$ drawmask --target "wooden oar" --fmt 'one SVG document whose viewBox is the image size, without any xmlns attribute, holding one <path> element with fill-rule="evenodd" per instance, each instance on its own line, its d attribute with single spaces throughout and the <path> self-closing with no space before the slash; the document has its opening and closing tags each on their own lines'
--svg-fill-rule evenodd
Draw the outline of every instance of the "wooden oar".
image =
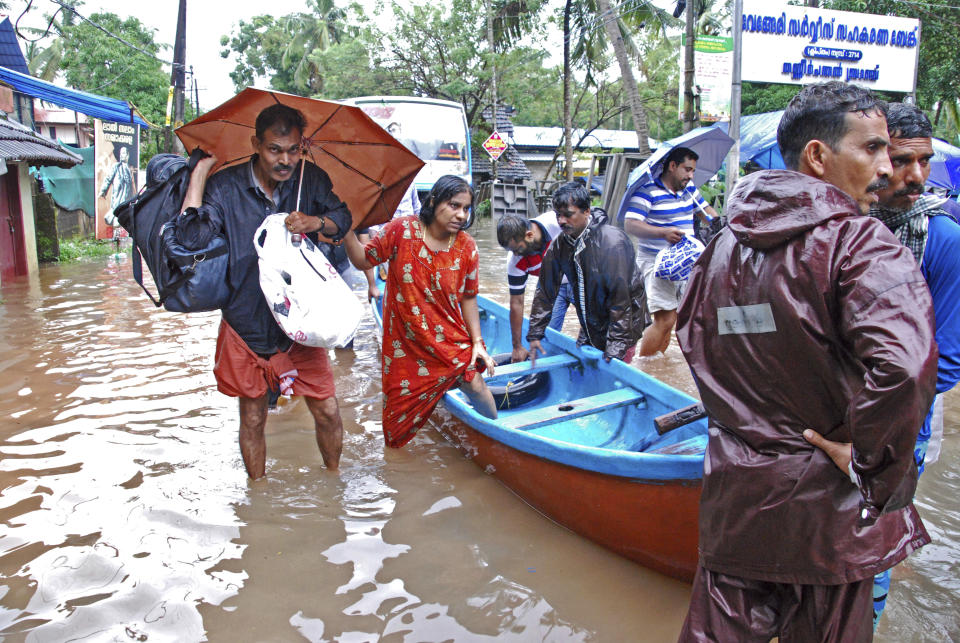
<svg viewBox="0 0 960 643">
<path fill-rule="evenodd" d="M 701 403 L 697 403 L 654 418 L 654 425 L 659 434 L 663 434 L 707 416 L 705 409 Z"/>
</svg>

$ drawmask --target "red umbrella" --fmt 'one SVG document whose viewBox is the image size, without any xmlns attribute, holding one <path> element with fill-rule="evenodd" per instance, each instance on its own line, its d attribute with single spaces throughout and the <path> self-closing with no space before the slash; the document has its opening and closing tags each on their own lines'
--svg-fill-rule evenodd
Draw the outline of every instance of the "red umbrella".
<svg viewBox="0 0 960 643">
<path fill-rule="evenodd" d="M 334 102 L 307 98 L 279 92 L 247 88 L 235 96 L 209 112 L 177 129 L 176 134 L 189 152 L 198 147 L 219 158 L 213 171 L 248 160 L 253 153 L 249 138 L 255 134 L 255 120 L 262 110 L 276 103 L 287 105 L 300 111 L 308 121 L 304 133 L 305 156 L 328 173 L 338 197 L 346 203 L 352 215 L 354 226 L 382 223 L 390 220 L 406 190 L 424 163 L 359 108 Z"/>
</svg>

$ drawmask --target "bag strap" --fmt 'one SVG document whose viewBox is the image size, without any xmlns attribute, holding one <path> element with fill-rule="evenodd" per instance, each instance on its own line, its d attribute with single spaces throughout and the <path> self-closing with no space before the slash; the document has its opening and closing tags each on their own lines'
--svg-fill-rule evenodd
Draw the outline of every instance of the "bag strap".
<svg viewBox="0 0 960 643">
<path fill-rule="evenodd" d="M 138 245 L 134 242 L 131 249 L 132 257 L 132 268 L 134 280 L 138 283 L 157 308 L 161 307 L 163 302 L 163 297 L 158 301 L 146 287 L 143 282 L 142 271 L 142 256 Z M 132 227 L 135 227 L 135 223 L 132 222 Z"/>
</svg>

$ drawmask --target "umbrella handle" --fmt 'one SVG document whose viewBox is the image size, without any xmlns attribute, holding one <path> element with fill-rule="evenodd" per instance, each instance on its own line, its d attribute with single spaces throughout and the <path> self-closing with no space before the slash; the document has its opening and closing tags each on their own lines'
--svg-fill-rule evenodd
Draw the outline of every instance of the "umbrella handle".
<svg viewBox="0 0 960 643">
<path fill-rule="evenodd" d="M 296 204 L 295 211 L 300 211 L 300 201 L 302 189 L 303 176 L 305 167 L 305 159 L 301 158 L 301 168 L 298 187 Z"/>
</svg>

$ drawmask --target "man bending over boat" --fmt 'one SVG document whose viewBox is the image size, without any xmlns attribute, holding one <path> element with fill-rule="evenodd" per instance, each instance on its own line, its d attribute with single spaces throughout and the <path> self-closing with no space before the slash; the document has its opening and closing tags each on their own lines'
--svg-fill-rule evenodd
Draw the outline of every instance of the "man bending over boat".
<svg viewBox="0 0 960 643">
<path fill-rule="evenodd" d="M 912 501 L 918 475 L 912 452 L 919 428 L 933 398 L 937 366 L 931 298 L 914 258 L 878 220 L 865 215 L 891 174 L 885 104 L 866 89 L 834 81 L 803 88 L 788 104 L 778 129 L 778 142 L 788 170 L 766 170 L 741 179 L 727 206 L 728 226 L 712 242 L 695 265 L 678 316 L 677 338 L 694 374 L 710 423 L 699 516 L 699 563 L 681 641 L 871 641 L 873 577 L 930 541 Z"/>
<path fill-rule="evenodd" d="M 551 244 L 562 231 L 555 212 L 551 211 L 532 219 L 510 214 L 501 216 L 497 224 L 498 243 L 509 252 L 507 263 L 507 277 L 510 294 L 509 306 L 512 347 L 512 362 L 526 361 L 530 355 L 521 340 L 524 314 L 524 302 L 525 288 L 528 275 L 539 276 L 543 258 Z M 551 315 L 549 326 L 559 332 L 562 328 L 566 312 L 574 297 L 567 280 L 563 276 Z"/>
<path fill-rule="evenodd" d="M 569 282 L 573 295 L 573 301 L 581 326 L 577 345 L 588 344 L 602 351 L 607 362 L 614 358 L 630 362 L 644 326 L 642 276 L 636 265 L 633 245 L 629 237 L 619 228 L 607 224 L 607 214 L 600 208 L 591 209 L 587 188 L 576 181 L 562 185 L 553 195 L 553 205 L 562 233 L 549 248 L 544 256 L 532 309 L 527 337 L 531 359 L 535 361 L 537 352 L 544 353 L 541 342 L 552 316 L 554 305 L 564 278 Z"/>
</svg>

